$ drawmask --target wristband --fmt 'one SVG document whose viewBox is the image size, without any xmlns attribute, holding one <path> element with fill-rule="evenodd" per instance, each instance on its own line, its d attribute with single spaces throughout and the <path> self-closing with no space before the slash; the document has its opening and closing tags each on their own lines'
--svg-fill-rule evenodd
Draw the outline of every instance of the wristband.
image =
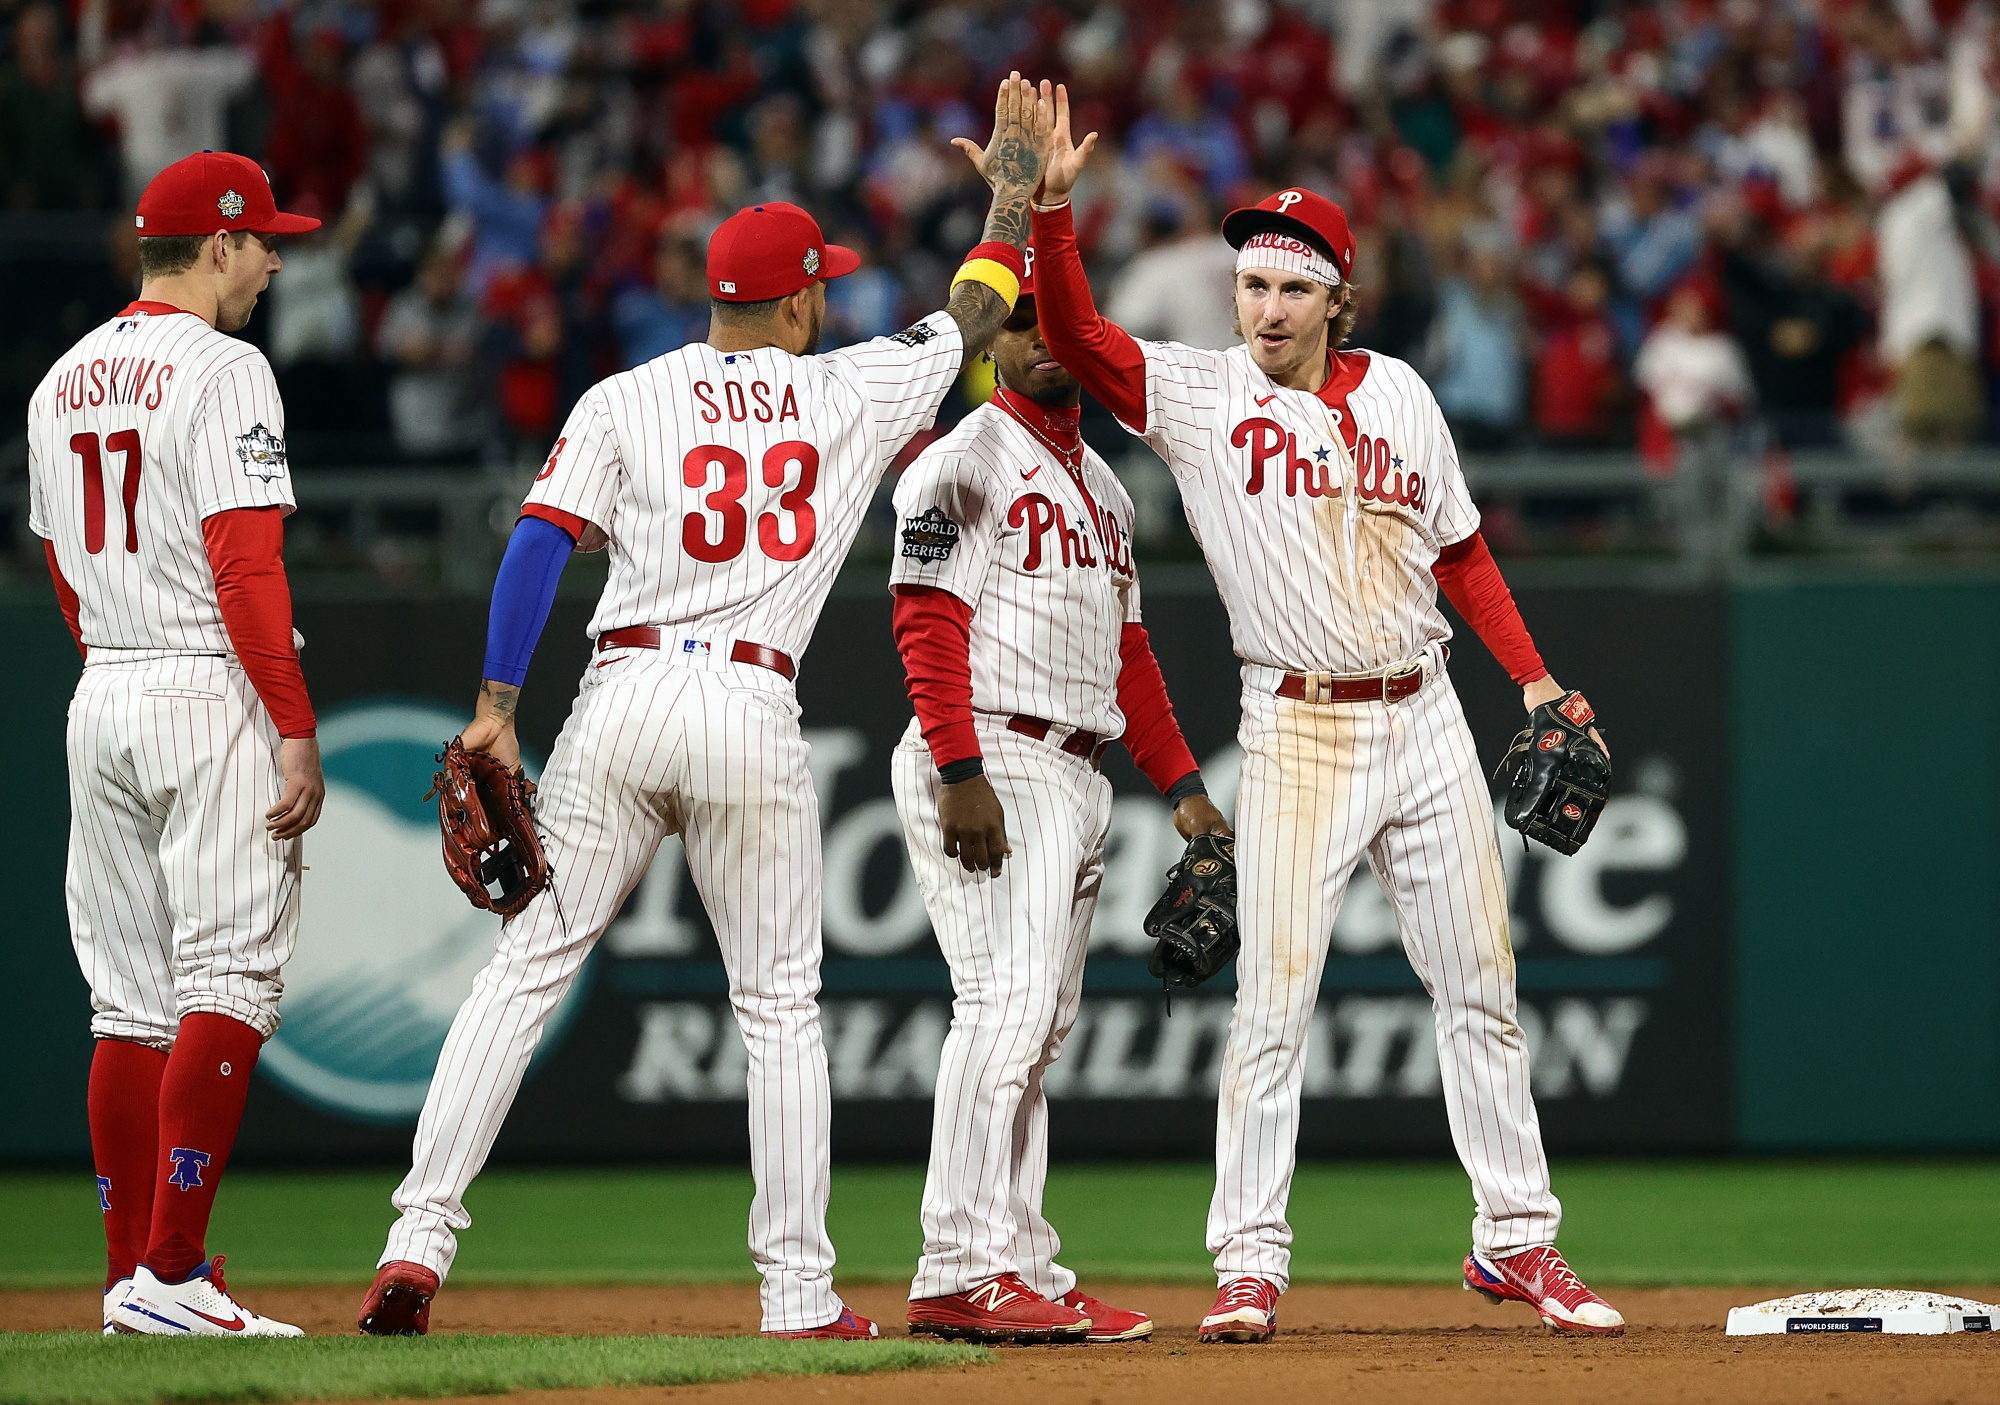
<svg viewBox="0 0 2000 1405">
<path fill-rule="evenodd" d="M 1068 197 L 1057 203 L 1050 205 L 1044 205 L 1031 200 L 1030 207 L 1033 212 L 1040 213 L 1052 213 L 1067 207 L 1072 203 Z"/>
<path fill-rule="evenodd" d="M 945 784 L 956 784 L 984 774 L 983 757 L 974 756 L 952 761 L 938 768 L 940 779 Z"/>
<path fill-rule="evenodd" d="M 990 287 L 1000 296 L 1011 311 L 1018 300 L 1021 280 L 1025 272 L 1025 261 L 1021 250 L 1001 241 L 986 241 L 974 248 L 953 278 L 951 286 L 955 289 L 959 282 L 974 281 Z"/>
<path fill-rule="evenodd" d="M 1177 806 L 1182 801 L 1191 796 L 1208 794 L 1200 772 L 1196 770 L 1190 772 L 1172 784 L 1164 794 L 1170 805 Z"/>
</svg>

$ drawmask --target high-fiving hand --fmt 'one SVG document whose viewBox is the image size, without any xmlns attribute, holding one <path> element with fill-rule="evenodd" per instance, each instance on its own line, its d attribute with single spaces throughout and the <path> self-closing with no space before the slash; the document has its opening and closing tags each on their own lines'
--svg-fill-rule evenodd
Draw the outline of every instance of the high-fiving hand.
<svg viewBox="0 0 2000 1405">
<path fill-rule="evenodd" d="M 1041 86 L 1042 98 L 1053 110 L 1053 128 L 1042 188 L 1036 198 L 1039 204 L 1058 205 L 1068 198 L 1097 141 L 1097 132 L 1086 134 L 1080 146 L 1072 142 L 1069 99 L 1065 85 L 1055 84 L 1051 93 L 1051 85 L 1045 80 Z"/>
<path fill-rule="evenodd" d="M 996 100 L 993 134 L 984 150 L 968 138 L 955 138 L 951 144 L 964 152 L 980 175 L 996 192 L 1023 190 L 1031 194 L 1043 176 L 1054 128 L 1053 98 L 1047 95 L 1048 83 L 1038 95 L 1035 85 L 1014 72 L 1000 84 Z"/>
</svg>

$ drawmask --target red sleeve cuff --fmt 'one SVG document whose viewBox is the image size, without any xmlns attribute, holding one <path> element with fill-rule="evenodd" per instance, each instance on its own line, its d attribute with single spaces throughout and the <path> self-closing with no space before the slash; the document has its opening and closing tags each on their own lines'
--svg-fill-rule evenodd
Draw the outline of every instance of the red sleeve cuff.
<svg viewBox="0 0 2000 1405">
<path fill-rule="evenodd" d="M 1175 718 L 1162 674 L 1143 624 L 1131 622 L 1124 625 L 1121 640 L 1121 668 L 1117 684 L 1117 701 L 1127 723 L 1123 741 L 1134 762 L 1163 796 L 1198 767 Z"/>
<path fill-rule="evenodd" d="M 207 517 L 201 526 L 216 585 L 218 606 L 237 657 L 283 739 L 315 736 L 316 722 L 293 642 L 291 601 L 282 561 L 283 510 L 275 506 L 226 510 Z"/>
<path fill-rule="evenodd" d="M 563 530 L 576 542 L 580 543 L 589 527 L 587 520 L 561 509 L 538 503 L 527 503 L 521 510 L 520 516 L 537 518 L 550 522 Z"/>
<path fill-rule="evenodd" d="M 87 661 L 87 649 L 81 637 L 80 622 L 80 601 L 78 595 L 62 573 L 52 541 L 44 539 L 45 558 L 61 613 L 81 656 Z"/>
<path fill-rule="evenodd" d="M 902 585 L 894 587 L 892 628 L 905 668 L 908 692 L 922 731 L 937 767 L 982 756 L 973 721 L 969 652 L 971 606 L 946 590 L 928 586 Z"/>
<path fill-rule="evenodd" d="M 1518 685 L 1524 686 L 1548 674 L 1509 589 L 1481 534 L 1476 533 L 1443 549 L 1433 568 L 1434 577 L 1449 601 Z"/>
</svg>

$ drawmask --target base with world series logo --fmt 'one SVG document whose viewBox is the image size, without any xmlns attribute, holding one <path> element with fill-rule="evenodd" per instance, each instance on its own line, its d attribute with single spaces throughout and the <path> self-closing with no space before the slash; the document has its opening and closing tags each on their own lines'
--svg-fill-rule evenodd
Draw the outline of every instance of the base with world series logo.
<svg viewBox="0 0 2000 1405">
<path fill-rule="evenodd" d="M 1729 1310 L 1725 1334 L 1732 1336 L 1773 1335 L 1812 1335 L 1862 1333 L 1937 1335 L 1961 1332 L 1991 1332 L 2000 1316 L 2000 1307 L 1954 1296 L 1916 1291 L 1880 1289 L 1852 1289 L 1809 1292 Z"/>
</svg>

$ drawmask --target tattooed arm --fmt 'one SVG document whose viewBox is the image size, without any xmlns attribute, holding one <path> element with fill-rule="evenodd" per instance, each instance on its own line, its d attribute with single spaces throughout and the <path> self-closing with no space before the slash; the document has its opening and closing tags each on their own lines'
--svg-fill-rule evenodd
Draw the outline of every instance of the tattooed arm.
<svg viewBox="0 0 2000 1405">
<path fill-rule="evenodd" d="M 1029 201 L 1042 178 L 1054 129 L 1053 101 L 1016 73 L 1002 82 L 997 96 L 993 134 L 984 150 L 962 137 L 952 143 L 966 154 L 993 192 L 983 240 L 1025 249 L 1030 233 Z M 1009 314 L 1008 304 L 992 287 L 970 280 L 958 283 L 944 311 L 958 324 L 967 360 L 986 351 Z"/>
<path fill-rule="evenodd" d="M 515 717 L 521 690 L 518 686 L 490 679 L 482 679 L 473 720 L 463 729 L 462 742 L 468 750 L 487 752 L 510 767 L 518 768 L 521 764 L 519 743 L 515 728 Z"/>
</svg>

